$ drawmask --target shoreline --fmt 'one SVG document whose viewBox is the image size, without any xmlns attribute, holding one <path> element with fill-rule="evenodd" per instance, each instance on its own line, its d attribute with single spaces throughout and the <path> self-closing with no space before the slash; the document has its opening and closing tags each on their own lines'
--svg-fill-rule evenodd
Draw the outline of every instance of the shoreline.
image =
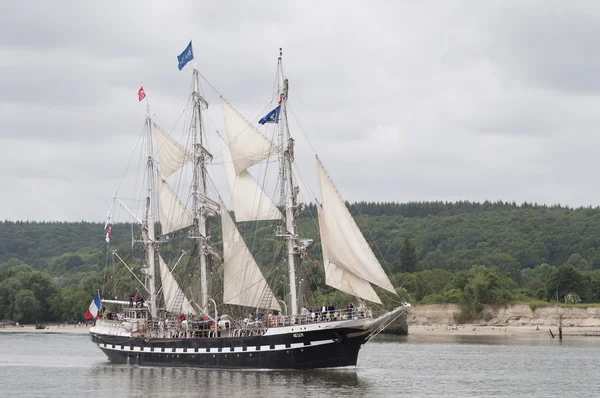
<svg viewBox="0 0 600 398">
<path fill-rule="evenodd" d="M 15 325 L 0 327 L 0 333 L 37 333 L 66 334 L 89 334 L 89 327 L 85 325 L 81 326 L 73 325 L 68 325 L 66 326 L 54 324 L 50 324 L 44 329 L 36 329 L 35 325 L 27 325 L 13 326 Z"/>
<path fill-rule="evenodd" d="M 463 336 L 516 336 L 537 335 L 550 336 L 550 329 L 557 339 L 558 337 L 558 326 L 509 326 L 470 324 L 451 325 L 434 324 L 430 325 L 409 325 L 408 330 L 408 335 L 425 335 L 438 336 L 442 335 L 446 336 L 450 335 Z M 600 327 L 563 327 L 563 336 L 600 337 Z"/>
<path fill-rule="evenodd" d="M 409 325 L 408 330 L 408 335 L 419 336 L 450 336 L 454 335 L 459 336 L 515 336 L 538 335 L 549 336 L 549 329 L 558 338 L 558 326 L 510 326 L 471 324 L 449 325 L 439 324 Z M 0 328 L 0 333 L 27 333 L 72 334 L 83 335 L 89 333 L 89 327 L 72 325 L 65 326 L 53 324 L 55 325 L 48 325 L 46 329 L 36 329 L 35 325 L 7 326 Z M 591 337 L 600 337 L 600 327 L 584 327 L 572 326 L 563 328 L 563 335 L 568 336 Z"/>
<path fill-rule="evenodd" d="M 457 324 L 454 319 L 456 314 L 460 312 L 460 306 L 453 304 L 436 304 L 424 305 L 420 304 L 411 307 L 407 319 L 408 333 L 414 335 L 440 334 L 445 335 L 492 335 L 503 336 L 535 334 L 550 335 L 549 329 L 557 337 L 558 333 L 559 313 L 557 309 L 551 306 L 532 306 L 525 304 L 485 305 L 482 312 L 486 319 L 467 324 Z M 600 307 L 562 307 L 559 312 L 562 318 L 563 336 L 600 336 Z"/>
<path fill-rule="evenodd" d="M 552 307 L 533 307 L 525 304 L 503 305 L 485 305 L 484 312 L 487 319 L 467 324 L 456 324 L 454 317 L 461 310 L 456 304 L 434 304 L 426 305 L 418 304 L 411 307 L 407 315 L 405 324 L 408 328 L 408 335 L 469 336 L 518 336 L 531 335 L 550 336 L 550 330 L 557 338 L 559 319 L 557 309 Z M 600 307 L 565 307 L 561 312 L 564 336 L 579 336 L 600 337 Z M 7 325 L 5 321 L 0 323 L 0 333 L 13 333 L 17 332 L 38 333 L 83 334 L 89 333 L 89 327 L 85 323 L 79 324 L 67 324 L 57 323 L 47 324 L 45 329 L 36 329 L 34 324 L 17 326 L 13 324 Z M 396 334 L 390 330 L 389 334 Z"/>
</svg>

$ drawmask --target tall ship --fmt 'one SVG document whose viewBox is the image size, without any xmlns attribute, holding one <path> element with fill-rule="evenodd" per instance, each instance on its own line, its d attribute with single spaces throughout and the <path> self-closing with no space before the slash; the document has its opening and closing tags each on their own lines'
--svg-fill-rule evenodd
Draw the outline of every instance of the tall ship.
<svg viewBox="0 0 600 398">
<path fill-rule="evenodd" d="M 134 265 L 114 250 L 112 271 L 122 266 L 136 286 L 115 288 L 108 286 L 113 277 L 107 277 L 101 293 L 102 299 L 94 308 L 104 307 L 90 331 L 92 341 L 115 363 L 157 366 L 179 366 L 264 369 L 307 369 L 356 365 L 361 347 L 406 312 L 411 305 L 400 300 L 392 283 L 364 237 L 320 159 L 315 155 L 319 196 L 310 197 L 308 205 L 301 202 L 295 154 L 293 138 L 288 124 L 290 85 L 285 74 L 280 50 L 272 100 L 256 124 L 246 118 L 219 93 L 225 129 L 223 133 L 207 128 L 208 103 L 201 91 L 201 75 L 194 64 L 189 106 L 182 114 L 188 116 L 180 138 L 168 133 L 152 121 L 149 105 L 140 145 L 144 167 L 136 187 L 140 199 L 129 204 L 118 189 L 108 216 L 108 242 L 117 208 L 131 220 L 132 252 L 139 251 L 139 260 Z M 318 226 L 313 231 L 321 237 L 302 235 L 301 221 L 312 217 Z M 223 190 L 228 191 L 228 208 L 212 173 L 216 166 L 222 166 Z M 192 42 L 178 58 L 180 71 L 193 57 Z M 209 149 L 210 140 L 221 143 L 215 155 Z M 349 298 L 340 308 L 339 297 Z M 382 305 L 381 295 L 385 295 L 386 306 Z M 140 89 L 140 102 L 146 94 Z"/>
</svg>

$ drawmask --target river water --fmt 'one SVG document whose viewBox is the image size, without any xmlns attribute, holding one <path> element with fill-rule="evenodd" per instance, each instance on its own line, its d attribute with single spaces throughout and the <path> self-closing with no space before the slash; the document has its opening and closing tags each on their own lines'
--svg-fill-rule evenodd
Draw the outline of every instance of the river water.
<svg viewBox="0 0 600 398">
<path fill-rule="evenodd" d="M 173 397 L 196 396 L 223 397 L 322 397 L 337 396 L 366 398 L 406 396 L 423 397 L 549 397 L 554 396 L 577 397 L 600 397 L 600 337 L 568 337 L 562 343 L 545 336 L 504 337 L 490 336 L 437 336 L 379 337 L 362 348 L 357 367 L 334 370 L 302 371 L 242 371 L 183 368 L 157 368 L 111 364 L 85 334 L 0 333 L 0 397 L 7 397 Z"/>
</svg>

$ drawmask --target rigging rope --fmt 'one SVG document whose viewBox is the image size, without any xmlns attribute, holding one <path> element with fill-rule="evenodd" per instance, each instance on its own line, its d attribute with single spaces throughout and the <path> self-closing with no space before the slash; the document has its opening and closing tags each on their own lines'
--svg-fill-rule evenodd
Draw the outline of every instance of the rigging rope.
<svg viewBox="0 0 600 398">
<path fill-rule="evenodd" d="M 125 177 L 133 159 L 134 154 L 137 152 L 136 150 L 138 146 L 144 135 L 146 126 L 144 124 L 144 126 L 141 131 L 137 142 L 132 153 L 125 171 L 123 175 L 115 193 L 116 197 L 118 193 L 125 178 Z"/>
</svg>

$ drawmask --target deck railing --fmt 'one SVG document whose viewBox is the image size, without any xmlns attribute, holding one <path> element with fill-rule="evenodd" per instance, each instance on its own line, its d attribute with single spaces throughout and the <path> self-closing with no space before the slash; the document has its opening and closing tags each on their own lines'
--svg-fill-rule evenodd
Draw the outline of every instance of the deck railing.
<svg viewBox="0 0 600 398">
<path fill-rule="evenodd" d="M 268 314 L 262 316 L 258 319 L 246 318 L 240 321 L 231 318 L 214 324 L 209 328 L 202 328 L 194 327 L 192 322 L 179 323 L 175 322 L 160 322 L 155 320 L 135 319 L 129 319 L 138 325 L 135 331 L 143 335 L 159 335 L 169 338 L 211 338 L 227 336 L 232 337 L 244 337 L 262 335 L 269 328 L 322 323 L 352 319 L 371 318 L 370 310 L 362 308 L 348 310 L 328 311 L 324 313 L 312 312 L 308 314 L 296 315 L 276 315 Z"/>
</svg>

